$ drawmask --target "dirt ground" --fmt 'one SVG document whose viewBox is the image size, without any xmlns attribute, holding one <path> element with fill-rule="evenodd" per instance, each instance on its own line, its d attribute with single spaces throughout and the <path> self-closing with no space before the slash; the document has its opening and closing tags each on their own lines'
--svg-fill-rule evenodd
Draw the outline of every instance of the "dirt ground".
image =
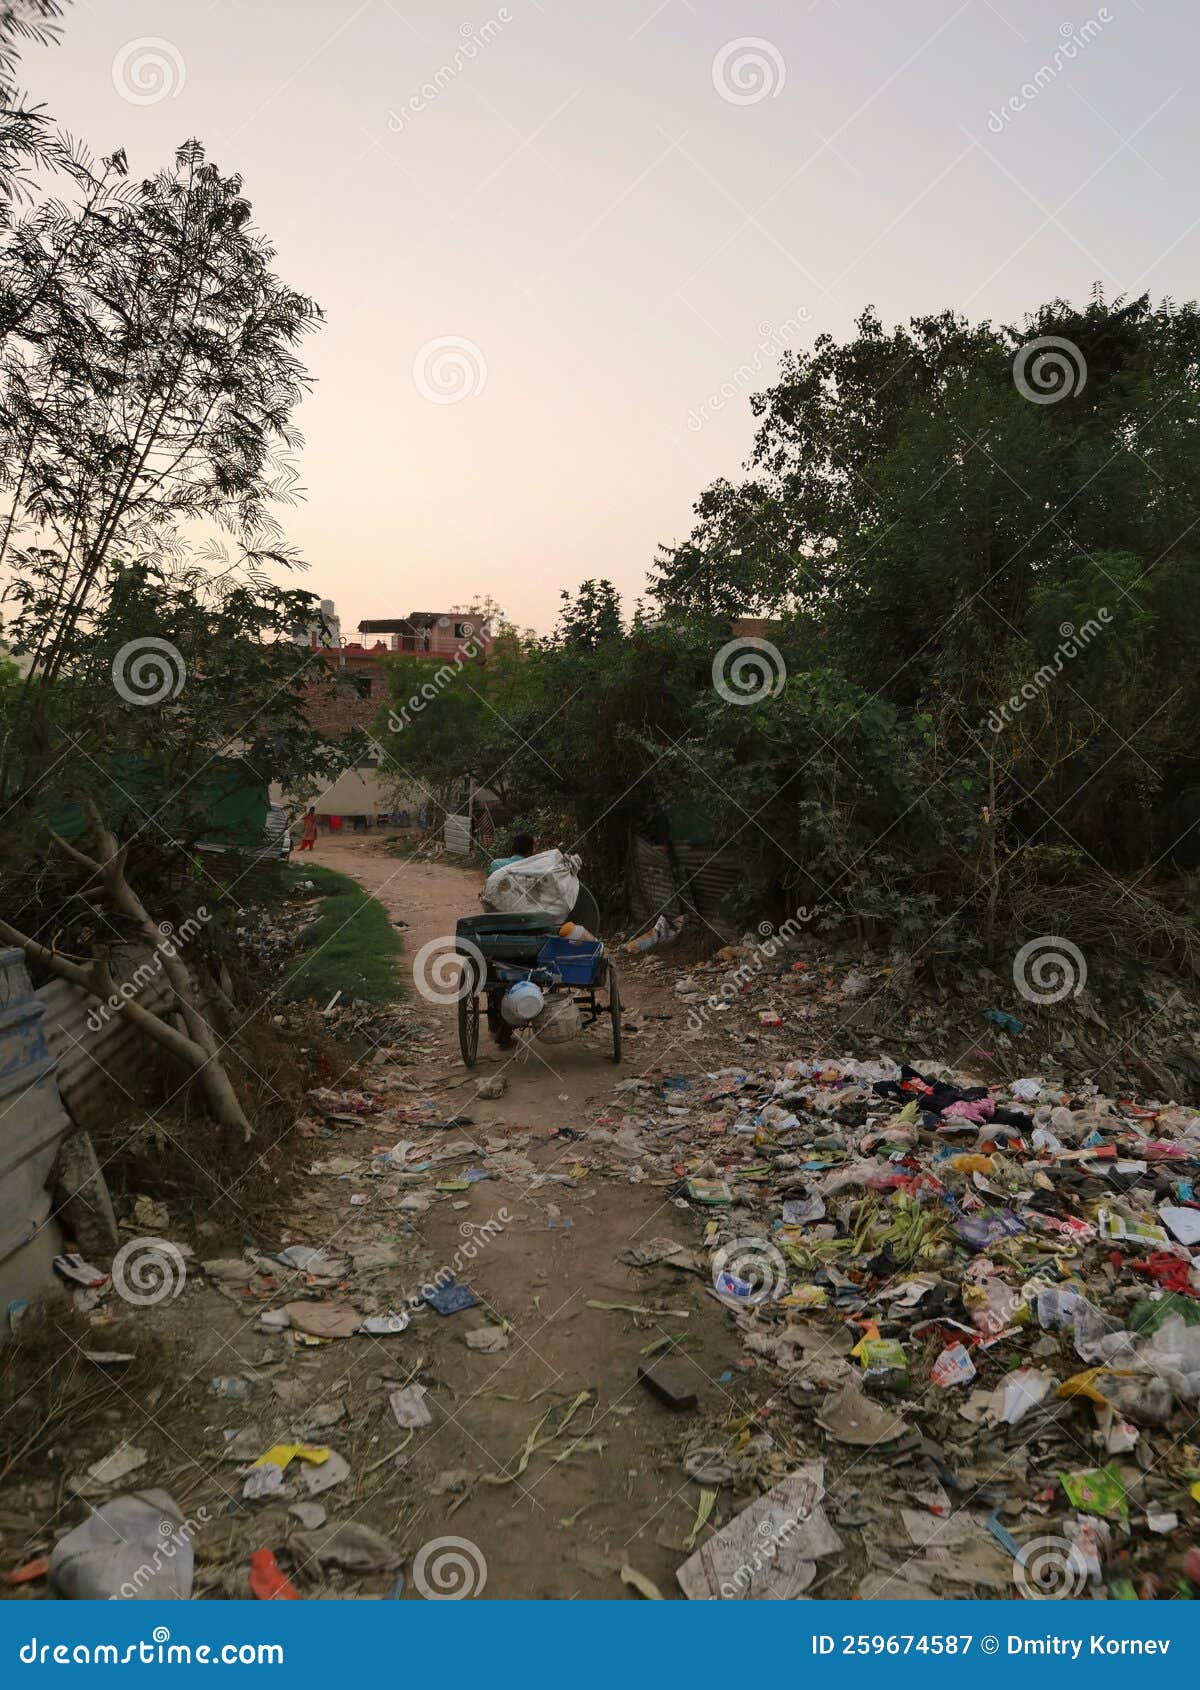
<svg viewBox="0 0 1200 1690">
<path fill-rule="evenodd" d="M 513 1216 L 464 1273 L 491 1317 L 512 1322 L 511 1346 L 496 1356 L 474 1354 L 465 1345 L 464 1323 L 476 1313 L 427 1318 L 364 1366 L 408 1373 L 414 1347 L 429 1357 L 436 1422 L 409 1445 L 410 1469 L 387 1490 L 393 1501 L 367 1502 L 362 1517 L 383 1530 L 397 1531 L 396 1502 L 402 1505 L 408 1538 L 452 1533 L 475 1541 L 488 1562 L 487 1596 L 552 1598 L 630 1594 L 613 1570 L 599 1578 L 575 1557 L 627 1559 L 673 1597 L 680 1544 L 693 1522 L 696 1486 L 681 1475 L 677 1451 L 696 1423 L 656 1403 L 636 1381 L 639 1352 L 656 1339 L 686 1329 L 699 1344 L 677 1352 L 676 1361 L 716 1415 L 747 1406 L 714 1380 L 737 1349 L 725 1315 L 691 1276 L 631 1269 L 616 1260 L 622 1249 L 659 1234 L 694 1243 L 695 1222 L 675 1210 L 660 1187 L 595 1179 L 523 1190 L 511 1182 L 480 1182 L 463 1210 L 443 1201 L 419 1222 L 430 1261 L 451 1261 L 469 1222 L 481 1227 L 500 1206 Z M 474 1125 L 461 1134 L 481 1144 L 495 1134 L 540 1132 L 547 1142 L 531 1156 L 542 1175 L 563 1177 L 585 1152 L 550 1135 L 559 1128 L 578 1130 L 604 1110 L 617 1081 L 648 1066 L 627 1038 L 625 1061 L 614 1069 L 606 1028 L 565 1046 L 499 1051 L 481 1028 L 479 1063 L 470 1077 L 460 1064 L 455 1005 L 432 1007 L 426 1017 L 437 1050 L 431 1073 L 453 1077 L 439 1093 L 448 1112 L 469 1112 Z M 375 841 L 324 839 L 314 854 L 321 864 L 352 876 L 402 922 L 409 965 L 428 941 L 453 933 L 457 917 L 476 911 L 479 875 L 454 865 L 396 861 Z M 604 1447 L 551 1466 L 535 1457 L 526 1474 L 508 1486 L 476 1485 L 455 1514 L 426 1488 L 444 1470 L 500 1473 L 510 1465 L 550 1403 L 569 1404 L 582 1390 L 596 1393 L 596 1405 L 571 1424 Z M 687 1320 L 646 1318 L 588 1309 L 588 1300 L 688 1310 Z M 496 1101 L 476 1097 L 478 1083 L 503 1073 L 508 1090 Z M 625 999 L 625 1012 L 669 1011 L 641 990 Z M 680 1055 L 661 1035 L 652 1041 L 652 1070 Z M 311 1220 L 339 1221 L 323 1204 Z"/>
<path fill-rule="evenodd" d="M 448 1537 L 466 1540 L 467 1575 L 490 1598 L 638 1597 L 619 1575 L 626 1562 L 672 1597 L 699 1491 L 678 1464 L 684 1442 L 754 1408 L 731 1367 L 738 1348 L 725 1313 L 695 1275 L 625 1266 L 619 1252 L 657 1235 L 695 1244 L 695 1221 L 672 1206 L 664 1180 L 634 1183 L 585 1171 L 588 1145 L 571 1137 L 603 1113 L 618 1080 L 643 1071 L 686 1071 L 663 1019 L 641 1040 L 635 1032 L 617 1069 L 605 1028 L 564 1047 L 499 1052 L 481 1027 L 479 1066 L 469 1075 L 458 1056 L 455 1004 L 430 1006 L 414 990 L 410 1008 L 427 1029 L 428 1060 L 390 1072 L 384 1063 L 359 1074 L 365 1089 L 399 1083 L 408 1102 L 432 1096 L 442 1117 L 466 1113 L 473 1124 L 438 1132 L 373 1116 L 312 1143 L 313 1160 L 363 1159 L 401 1139 L 470 1140 L 477 1150 L 437 1170 L 437 1178 L 488 1165 L 483 1146 L 534 1132 L 535 1144 L 522 1144 L 540 1179 L 488 1177 L 464 1192 L 436 1194 L 426 1213 L 399 1213 L 370 1178 L 299 1172 L 288 1204 L 293 1222 L 284 1237 L 254 1240 L 266 1252 L 300 1241 L 341 1257 L 387 1240 L 399 1261 L 324 1296 L 395 1307 L 449 1264 L 479 1297 L 480 1307 L 444 1317 L 422 1310 L 403 1334 L 297 1347 L 293 1333 L 263 1334 L 258 1314 L 302 1292 L 296 1287 L 241 1307 L 193 1273 L 178 1298 L 136 1312 L 144 1327 L 180 1344 L 187 1369 L 146 1406 L 131 1400 L 93 1447 L 66 1452 L 65 1465 L 76 1471 L 123 1439 L 151 1452 L 135 1482 L 168 1491 L 190 1517 L 205 1508 L 207 1521 L 197 1537 L 197 1597 L 244 1597 L 249 1555 L 263 1545 L 283 1556 L 302 1595 L 388 1595 L 397 1584 L 392 1573 L 349 1574 L 321 1568 L 305 1550 L 287 1504 L 307 1493 L 292 1479 L 286 1497 L 247 1507 L 226 1445 L 267 1447 L 299 1425 L 297 1404 L 346 1411 L 311 1437 L 345 1456 L 351 1477 L 321 1498 L 331 1521 L 360 1521 L 387 1535 L 405 1555 L 404 1598 L 416 1595 L 411 1568 L 423 1545 Z M 455 918 L 475 910 L 479 876 L 451 865 L 397 861 L 381 839 L 319 841 L 314 861 L 357 878 L 403 924 L 408 968 L 426 940 L 453 933 Z M 700 1411 L 680 1413 L 658 1403 L 636 1379 L 641 1353 L 656 1340 L 687 1333 L 674 1361 L 700 1395 Z M 199 1216 L 172 1220 L 199 1260 L 238 1255 L 247 1240 L 219 1234 Z M 401 1431 L 388 1404 L 388 1388 L 416 1380 L 427 1386 L 432 1425 Z M 50 1532 L 75 1516 L 68 1486 L 32 1496 L 29 1513 L 50 1512 Z M 506 1322 L 510 1345 L 491 1355 L 467 1348 L 469 1329 Z M 632 1021 L 677 1012 L 628 984 L 625 1008 Z M 247 1401 L 223 1401 L 211 1390 L 213 1377 L 240 1374 L 252 1383 Z M 570 1432 L 520 1461 L 532 1430 L 546 1438 L 567 1418 Z M 476 1097 L 478 1083 L 501 1072 L 508 1089 L 494 1101 Z M 643 1315 L 591 1308 L 588 1300 L 673 1311 Z"/>
</svg>

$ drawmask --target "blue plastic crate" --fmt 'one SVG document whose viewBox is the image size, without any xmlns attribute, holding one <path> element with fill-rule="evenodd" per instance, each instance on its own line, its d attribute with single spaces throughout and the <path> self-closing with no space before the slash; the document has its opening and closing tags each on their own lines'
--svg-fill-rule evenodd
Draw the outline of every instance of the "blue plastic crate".
<svg viewBox="0 0 1200 1690">
<path fill-rule="evenodd" d="M 601 942 L 595 940 L 578 943 L 556 936 L 545 943 L 537 954 L 537 967 L 553 970 L 565 985 L 590 986 L 600 977 L 605 958 L 604 948 Z"/>
</svg>

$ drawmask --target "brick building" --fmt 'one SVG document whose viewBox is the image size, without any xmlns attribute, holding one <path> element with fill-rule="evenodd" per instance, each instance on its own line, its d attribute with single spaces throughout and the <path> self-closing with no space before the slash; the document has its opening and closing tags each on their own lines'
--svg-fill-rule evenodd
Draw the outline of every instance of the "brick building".
<svg viewBox="0 0 1200 1690">
<path fill-rule="evenodd" d="M 413 612 L 409 617 L 359 622 L 359 636 L 375 635 L 375 640 L 322 645 L 315 630 L 308 633 L 308 648 L 336 673 L 336 685 L 330 686 L 327 675 L 314 675 L 307 688 L 306 711 L 310 724 L 324 736 L 337 741 L 356 729 L 374 736 L 380 709 L 389 697 L 385 660 L 395 654 L 427 659 L 434 670 L 461 655 L 465 661 L 484 661 L 494 642 L 489 625 L 464 612 Z M 355 770 L 349 770 L 315 802 L 319 815 L 382 814 L 394 783 L 381 783 L 373 758 L 367 756 Z M 419 811 L 424 795 L 414 789 L 405 801 L 408 808 Z M 324 619 L 337 622 L 330 602 Z"/>
</svg>

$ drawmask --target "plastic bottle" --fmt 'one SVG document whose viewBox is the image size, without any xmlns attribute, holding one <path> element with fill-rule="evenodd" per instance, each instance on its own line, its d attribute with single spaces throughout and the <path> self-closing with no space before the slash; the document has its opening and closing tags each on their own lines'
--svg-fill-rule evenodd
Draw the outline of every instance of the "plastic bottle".
<svg viewBox="0 0 1200 1690">
<path fill-rule="evenodd" d="M 567 939 L 573 944 L 580 944 L 586 942 L 594 942 L 595 936 L 580 923 L 565 922 L 559 929 L 559 937 Z"/>
</svg>

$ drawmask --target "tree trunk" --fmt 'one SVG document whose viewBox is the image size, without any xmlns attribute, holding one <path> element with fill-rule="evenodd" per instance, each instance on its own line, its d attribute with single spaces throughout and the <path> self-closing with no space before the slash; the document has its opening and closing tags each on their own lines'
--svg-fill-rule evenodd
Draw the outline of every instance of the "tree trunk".
<svg viewBox="0 0 1200 1690">
<path fill-rule="evenodd" d="M 184 962 L 125 879 L 124 869 L 125 851 L 105 825 L 96 804 L 88 800 L 86 809 L 102 860 L 94 860 L 57 835 L 51 835 L 66 854 L 89 871 L 101 891 L 115 907 L 133 921 L 160 960 L 185 1024 L 182 1032 L 164 1018 L 120 994 L 105 960 L 97 955 L 88 967 L 61 955 L 7 923 L 0 920 L 0 937 L 22 949 L 29 959 L 103 1001 L 116 997 L 119 1005 L 113 1012 L 126 1018 L 145 1035 L 191 1068 L 215 1120 L 239 1129 L 248 1141 L 253 1131 L 222 1062 L 218 1038 L 199 1006 L 194 985 Z"/>
</svg>

